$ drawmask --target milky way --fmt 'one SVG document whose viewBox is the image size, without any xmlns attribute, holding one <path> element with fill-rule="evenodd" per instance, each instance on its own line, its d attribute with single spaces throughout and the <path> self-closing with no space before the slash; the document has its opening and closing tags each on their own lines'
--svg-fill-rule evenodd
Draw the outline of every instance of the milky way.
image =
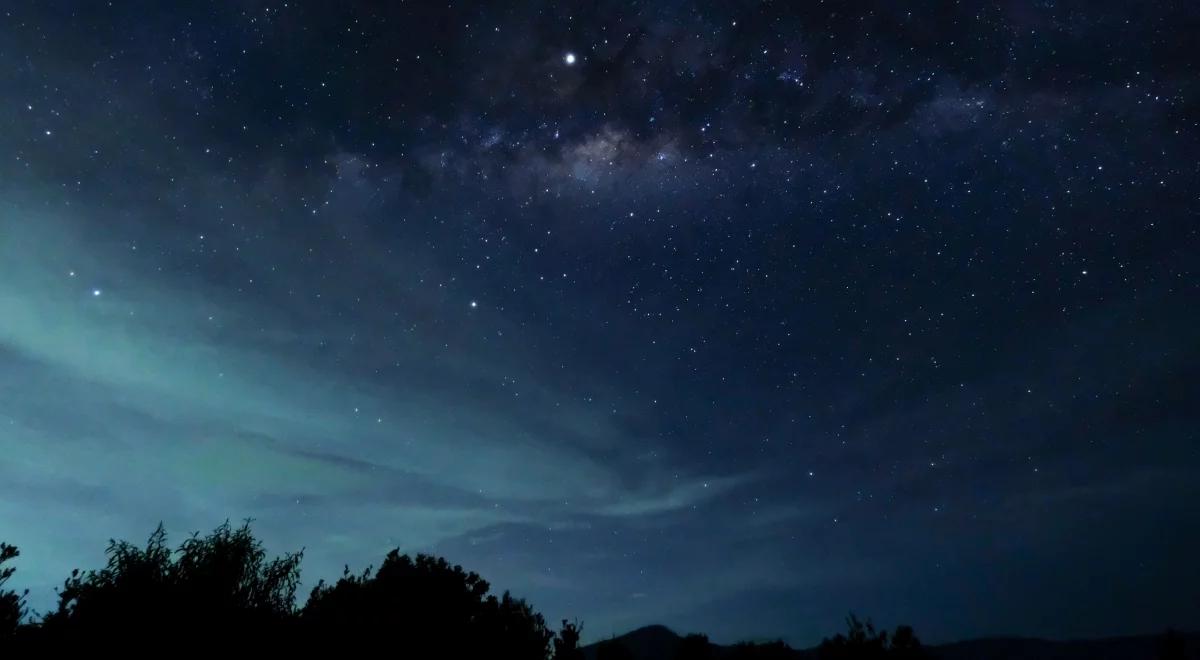
<svg viewBox="0 0 1200 660">
<path fill-rule="evenodd" d="M 17 579 L 43 611 L 70 568 L 98 566 L 108 537 L 143 539 L 160 520 L 175 537 L 248 517 L 274 553 L 305 547 L 306 581 L 377 563 L 390 547 L 443 554 L 528 599 L 551 620 L 579 617 L 592 639 L 656 621 L 723 640 L 778 635 L 803 646 L 838 628 L 851 609 L 886 625 L 907 622 L 932 641 L 988 634 L 1068 636 L 1150 632 L 1200 621 L 1200 508 L 1200 369 L 1197 212 L 1200 88 L 1194 46 L 1200 18 L 1196 3 L 1056 2 L 344 3 L 248 1 L 200 3 L 7 2 L 0 21 L 0 535 L 23 549 Z"/>
</svg>

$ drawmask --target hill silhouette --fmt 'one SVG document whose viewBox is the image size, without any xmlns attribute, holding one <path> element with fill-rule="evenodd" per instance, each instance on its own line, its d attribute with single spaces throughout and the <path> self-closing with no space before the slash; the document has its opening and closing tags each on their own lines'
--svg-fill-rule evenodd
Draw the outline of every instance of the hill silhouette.
<svg viewBox="0 0 1200 660">
<path fill-rule="evenodd" d="M 805 650 L 793 649 L 781 641 L 722 645 L 711 643 L 704 634 L 679 635 L 665 626 L 655 625 L 640 628 L 624 635 L 590 645 L 583 649 L 584 657 L 590 660 L 648 660 L 652 659 L 681 660 L 800 660 L 810 658 L 824 660 L 917 660 L 929 657 L 911 629 L 903 626 L 890 634 L 884 631 L 877 631 L 870 622 L 864 622 L 851 615 L 847 621 L 847 631 L 825 639 L 819 647 Z"/>
<path fill-rule="evenodd" d="M 1087 640 L 1056 641 L 1031 638 L 987 638 L 923 647 L 924 657 L 934 660 L 1190 660 L 1200 658 L 1200 633 L 1168 633 L 1164 635 L 1139 635 Z M 591 644 L 582 648 L 586 660 L 671 660 L 682 657 L 685 637 L 662 625 L 650 625 L 613 638 Z M 820 646 L 804 649 L 794 649 L 776 644 L 734 645 L 712 644 L 711 657 L 719 659 L 762 658 L 797 660 L 819 660 L 824 657 Z M 876 657 L 868 653 L 857 657 Z"/>
<path fill-rule="evenodd" d="M 0 542 L 0 658 L 16 647 L 44 650 L 86 648 L 109 651 L 152 652 L 167 644 L 188 643 L 190 650 L 205 648 L 308 650 L 316 648 L 387 649 L 402 657 L 525 660 L 864 660 L 1181 660 L 1200 657 L 1200 636 L 1177 634 L 1056 643 L 1032 639 L 991 639 L 925 647 L 911 628 L 902 625 L 889 633 L 851 615 L 844 630 L 811 649 L 792 649 L 782 642 L 717 645 L 701 634 L 679 635 L 664 626 L 648 626 L 609 640 L 581 647 L 583 623 L 564 620 L 555 631 L 529 603 L 506 592 L 495 595 L 482 577 L 440 557 L 389 552 L 378 567 L 352 572 L 348 566 L 336 582 L 318 581 L 302 606 L 295 599 L 300 577 L 301 550 L 270 559 L 247 523 L 235 528 L 225 523 L 206 536 L 194 534 L 173 549 L 161 524 L 142 545 L 110 540 L 104 568 L 72 571 L 58 591 L 57 607 L 41 616 L 27 612 L 25 594 L 6 588 L 14 576 L 18 548 Z"/>
</svg>

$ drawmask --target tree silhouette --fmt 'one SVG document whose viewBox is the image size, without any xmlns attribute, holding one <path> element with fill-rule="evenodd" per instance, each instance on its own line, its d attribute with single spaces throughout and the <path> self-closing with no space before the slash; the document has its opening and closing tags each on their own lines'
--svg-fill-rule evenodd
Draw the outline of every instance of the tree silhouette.
<svg viewBox="0 0 1200 660">
<path fill-rule="evenodd" d="M 580 644 L 582 632 L 582 624 L 564 619 L 560 630 L 553 640 L 553 660 L 582 660 L 584 656 Z"/>
<path fill-rule="evenodd" d="M 10 637 L 16 632 L 19 625 L 26 612 L 24 602 L 26 592 L 19 594 L 13 591 L 4 589 L 5 585 L 15 572 L 15 568 L 10 566 L 5 567 L 4 563 L 9 562 L 19 556 L 19 550 L 14 546 L 0 542 L 0 638 Z"/>
<path fill-rule="evenodd" d="M 101 641 L 144 639 L 147 634 L 187 637 L 194 635 L 246 635 L 275 628 L 285 623 L 294 611 L 294 595 L 299 579 L 300 552 L 268 561 L 261 545 L 251 534 L 248 523 L 234 530 L 227 522 L 205 537 L 194 535 L 174 551 L 169 549 L 162 524 L 153 533 L 143 549 L 123 541 L 109 541 L 107 566 L 99 571 L 73 571 L 60 592 L 57 610 L 45 616 L 42 625 L 45 633 L 61 639 L 83 639 Z"/>
<path fill-rule="evenodd" d="M 305 634 L 324 637 L 350 633 L 363 640 L 389 641 L 418 655 L 435 654 L 440 657 L 498 657 L 518 659 L 545 659 L 554 636 L 543 620 L 525 601 L 513 598 L 506 592 L 499 598 L 488 594 L 489 586 L 481 577 L 443 559 L 421 554 L 411 558 L 393 549 L 375 573 L 368 569 L 359 575 L 351 574 L 348 568 L 335 584 L 317 583 L 300 616 Z"/>
<path fill-rule="evenodd" d="M 899 626 L 890 634 L 849 614 L 846 632 L 824 639 L 814 654 L 790 649 L 783 641 L 761 644 L 742 643 L 731 647 L 713 646 L 705 635 L 693 634 L 680 638 L 662 626 L 651 626 L 624 638 L 607 640 L 590 649 L 581 647 L 582 624 L 564 619 L 557 633 L 548 628 L 543 618 L 525 601 L 507 593 L 489 594 L 490 585 L 479 575 L 425 553 L 411 557 L 393 549 L 378 568 L 352 574 L 347 566 L 336 583 L 317 582 L 302 610 L 295 606 L 302 552 L 269 559 L 247 523 L 235 529 L 226 522 L 205 537 L 195 533 L 172 551 L 161 523 L 143 546 L 109 540 L 106 567 L 86 572 L 73 571 L 60 590 L 57 608 L 38 621 L 26 617 L 25 595 L 4 588 L 16 570 L 7 564 L 20 555 L 16 547 L 0 542 L 0 654 L 33 642 L 137 652 L 160 649 L 162 642 L 198 647 L 232 644 L 239 650 L 271 649 L 274 655 L 305 643 L 304 651 L 336 644 L 340 649 L 385 649 L 402 657 L 522 660 L 627 660 L 634 657 L 672 657 L 676 660 L 780 660 L 807 656 L 825 660 L 922 660 L 929 657 L 911 627 Z M 1192 638 L 1169 630 L 1158 642 L 1157 657 L 1167 660 L 1187 657 Z"/>
<path fill-rule="evenodd" d="M 869 620 L 865 623 L 859 620 L 853 613 L 847 619 L 847 632 L 822 641 L 817 651 L 820 660 L 914 660 L 926 657 L 922 648 L 911 627 L 905 626 L 898 627 L 890 641 L 887 631 L 877 631 Z"/>
<path fill-rule="evenodd" d="M 580 624 L 567 622 L 556 636 L 528 603 L 509 594 L 490 595 L 488 583 L 476 574 L 432 556 L 389 553 L 378 570 L 352 575 L 348 568 L 334 585 L 319 581 L 302 611 L 295 606 L 301 552 L 270 560 L 247 524 L 235 529 L 226 523 L 207 536 L 194 535 L 172 551 L 161 524 L 143 546 L 110 540 L 107 550 L 107 565 L 101 570 L 73 571 L 60 590 L 58 606 L 37 625 L 21 627 L 29 639 L 142 650 L 163 639 L 194 644 L 234 642 L 285 648 L 304 643 L 368 644 L 396 650 L 403 657 L 510 658 L 514 660 L 547 660 L 553 641 L 557 659 L 581 659 L 579 644 Z M 14 629 L 23 609 L 22 598 L 4 591 L 1 603 L 6 605 L 5 631 Z M 16 556 L 16 549 L 4 545 L 1 562 Z M 0 586 L 13 572 L 7 568 L 0 572 Z"/>
<path fill-rule="evenodd" d="M 917 660 L 926 657 L 925 651 L 911 626 L 902 626 L 896 628 L 891 638 L 889 647 L 890 657 L 896 660 Z"/>
</svg>

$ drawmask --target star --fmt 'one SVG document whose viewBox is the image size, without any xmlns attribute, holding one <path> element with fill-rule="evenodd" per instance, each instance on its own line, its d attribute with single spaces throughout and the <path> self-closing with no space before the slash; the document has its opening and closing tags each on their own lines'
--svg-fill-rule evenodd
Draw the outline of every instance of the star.
<svg viewBox="0 0 1200 660">
<path fill-rule="evenodd" d="M 564 61 L 566 65 L 571 66 L 575 64 L 577 60 L 576 55 L 572 52 L 567 52 L 564 56 Z"/>
<path fill-rule="evenodd" d="M 470 300 L 469 306 L 473 309 L 478 307 L 478 305 L 477 301 L 472 300 L 471 302 Z"/>
<path fill-rule="evenodd" d="M 92 295 L 93 297 L 97 297 L 101 296 L 102 292 L 101 289 L 92 289 Z"/>
</svg>

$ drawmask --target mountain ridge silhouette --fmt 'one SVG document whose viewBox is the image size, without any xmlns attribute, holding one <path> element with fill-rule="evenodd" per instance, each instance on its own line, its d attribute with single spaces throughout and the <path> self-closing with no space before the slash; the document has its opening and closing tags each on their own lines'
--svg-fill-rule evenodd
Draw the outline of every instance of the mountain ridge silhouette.
<svg viewBox="0 0 1200 660">
<path fill-rule="evenodd" d="M 985 637 L 925 646 L 924 650 L 932 660 L 1154 660 L 1159 657 L 1163 635 L 1159 633 L 1115 636 L 1090 639 L 1052 640 L 1034 637 L 1008 636 Z M 685 636 L 662 624 L 649 624 L 617 636 L 586 645 L 582 649 L 585 660 L 602 660 L 599 650 L 602 644 L 617 642 L 629 650 L 631 660 L 673 660 L 679 655 Z M 1183 639 L 1185 659 L 1200 659 L 1200 630 L 1176 633 Z M 800 660 L 819 658 L 817 645 L 809 648 L 787 650 L 785 657 Z M 733 657 L 738 645 L 713 644 L 714 658 Z"/>
</svg>

